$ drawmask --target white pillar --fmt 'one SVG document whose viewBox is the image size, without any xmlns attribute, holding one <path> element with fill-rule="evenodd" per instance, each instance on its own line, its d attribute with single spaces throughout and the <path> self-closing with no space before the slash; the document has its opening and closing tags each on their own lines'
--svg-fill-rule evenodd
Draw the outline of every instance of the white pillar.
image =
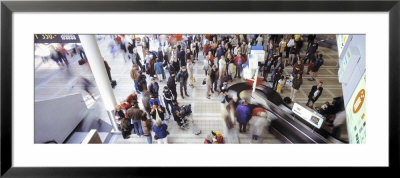
<svg viewBox="0 0 400 178">
<path fill-rule="evenodd" d="M 83 48 L 87 57 L 90 67 L 95 79 L 98 88 L 109 117 L 109 118 L 114 129 L 114 131 L 118 131 L 117 124 L 116 126 L 115 120 L 112 113 L 117 103 L 108 77 L 103 58 L 101 55 L 96 39 L 94 35 L 79 35 L 80 40 Z"/>
</svg>

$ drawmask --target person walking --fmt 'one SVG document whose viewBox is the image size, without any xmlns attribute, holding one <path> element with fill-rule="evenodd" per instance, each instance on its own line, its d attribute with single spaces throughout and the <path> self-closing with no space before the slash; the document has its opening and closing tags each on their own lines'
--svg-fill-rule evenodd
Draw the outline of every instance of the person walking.
<svg viewBox="0 0 400 178">
<path fill-rule="evenodd" d="M 285 52 L 285 48 L 287 43 L 284 39 L 285 38 L 282 38 L 279 44 L 279 55 L 281 58 L 284 52 Z"/>
<path fill-rule="evenodd" d="M 282 74 L 278 82 L 276 92 L 277 90 L 277 93 L 281 94 L 281 90 L 285 83 L 285 80 L 283 75 Z"/>
<path fill-rule="evenodd" d="M 311 108 L 313 108 L 314 103 L 316 102 L 322 93 L 323 89 L 322 85 L 323 83 L 322 81 L 317 84 L 319 85 L 316 85 L 312 86 L 310 93 L 309 91 L 307 106 Z"/>
<path fill-rule="evenodd" d="M 210 60 L 208 55 L 207 55 L 204 60 L 203 67 L 204 72 L 205 70 L 205 72 L 206 77 L 208 72 L 210 69 Z"/>
<path fill-rule="evenodd" d="M 294 77 L 298 76 L 296 75 L 298 74 L 302 75 L 304 70 L 304 65 L 301 60 L 296 60 L 298 61 L 294 64 L 292 72 L 292 76 Z"/>
<path fill-rule="evenodd" d="M 142 129 L 141 122 L 143 111 L 139 109 L 138 103 L 136 102 L 132 102 L 132 107 L 127 110 L 127 117 L 131 119 L 131 123 L 136 134 L 140 137 L 143 135 L 143 131 Z"/>
<path fill-rule="evenodd" d="M 158 144 L 168 144 L 167 137 L 168 133 L 167 128 L 168 130 L 168 126 L 159 119 L 157 119 L 155 125 L 153 125 L 152 129 L 155 134 L 155 136 L 154 137 Z"/>
<path fill-rule="evenodd" d="M 177 74 L 176 81 L 180 82 L 180 91 L 182 99 L 184 99 L 183 92 L 184 91 L 186 96 L 188 97 L 189 95 L 187 93 L 187 87 L 188 73 L 185 66 L 182 66 L 181 71 Z"/>
<path fill-rule="evenodd" d="M 268 119 L 268 115 L 267 112 L 258 112 L 257 115 L 252 117 L 249 122 L 251 131 L 251 138 L 250 143 L 254 143 L 255 142 L 259 143 L 263 143 L 263 139 L 262 135 L 268 130 L 268 127 L 270 123 Z"/>
<path fill-rule="evenodd" d="M 244 132 L 245 134 L 246 130 L 246 126 L 251 116 L 251 112 L 249 107 L 248 106 L 248 102 L 245 100 L 243 100 L 242 104 L 239 104 L 236 109 L 237 116 L 237 120 L 239 123 L 239 131 L 240 133 Z"/>
<path fill-rule="evenodd" d="M 303 81 L 301 76 L 302 76 L 301 74 L 297 73 L 295 78 L 294 78 L 292 82 L 291 95 L 290 94 L 291 101 L 294 101 L 296 94 L 299 90 L 300 86 L 301 86 Z"/>
<path fill-rule="evenodd" d="M 211 72 L 210 70 L 207 74 L 206 81 L 206 88 L 207 86 L 206 93 L 206 98 L 209 99 L 210 99 L 210 91 L 212 91 L 212 81 L 211 76 Z"/>
</svg>

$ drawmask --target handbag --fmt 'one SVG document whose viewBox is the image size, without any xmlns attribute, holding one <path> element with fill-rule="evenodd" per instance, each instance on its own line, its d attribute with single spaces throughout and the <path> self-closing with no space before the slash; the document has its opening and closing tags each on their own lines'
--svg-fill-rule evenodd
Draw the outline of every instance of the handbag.
<svg viewBox="0 0 400 178">
<path fill-rule="evenodd" d="M 158 140 L 158 138 L 155 134 L 154 136 L 154 139 L 157 140 Z"/>
</svg>

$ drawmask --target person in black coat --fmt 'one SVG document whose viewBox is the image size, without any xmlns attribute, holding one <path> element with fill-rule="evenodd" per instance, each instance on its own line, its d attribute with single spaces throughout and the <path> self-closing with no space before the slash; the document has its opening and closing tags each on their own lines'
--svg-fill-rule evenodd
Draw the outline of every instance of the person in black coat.
<svg viewBox="0 0 400 178">
<path fill-rule="evenodd" d="M 186 66 L 185 53 L 184 49 L 183 48 L 178 52 L 177 56 L 180 66 L 178 69 L 183 66 Z"/>
<path fill-rule="evenodd" d="M 176 101 L 177 97 L 176 85 L 175 80 L 175 72 L 171 72 L 167 82 L 167 86 L 173 95 L 173 99 L 174 97 L 173 101 Z"/>
<path fill-rule="evenodd" d="M 158 98 L 159 94 L 158 89 L 159 91 L 159 86 L 154 77 L 151 79 L 151 83 L 148 88 L 151 95 L 151 96 L 155 96 L 153 97 Z"/>
<path fill-rule="evenodd" d="M 323 89 L 322 84 L 323 84 L 322 80 L 318 85 L 314 85 L 311 90 L 308 96 L 308 100 L 307 105 L 308 107 L 312 108 L 314 103 L 316 102 L 322 93 Z"/>
<path fill-rule="evenodd" d="M 184 99 L 183 92 L 184 91 L 186 96 L 189 96 L 187 92 L 187 87 L 188 73 L 185 66 L 182 66 L 182 67 L 181 71 L 177 74 L 176 79 L 176 81 L 180 82 L 180 91 L 182 99 Z"/>
</svg>

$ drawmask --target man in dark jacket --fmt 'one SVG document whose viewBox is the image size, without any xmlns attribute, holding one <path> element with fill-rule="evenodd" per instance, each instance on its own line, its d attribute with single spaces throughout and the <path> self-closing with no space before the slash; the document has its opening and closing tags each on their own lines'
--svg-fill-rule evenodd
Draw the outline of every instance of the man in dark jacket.
<svg viewBox="0 0 400 178">
<path fill-rule="evenodd" d="M 168 106 L 169 104 L 172 110 L 173 106 L 172 102 L 174 99 L 174 97 L 170 89 L 166 86 L 164 86 L 163 94 L 164 104 L 165 102 L 165 107 L 170 117 L 171 115 L 171 113 L 169 108 Z"/>
<path fill-rule="evenodd" d="M 176 80 L 178 82 L 180 82 L 180 91 L 182 99 L 184 99 L 183 93 L 183 89 L 184 91 L 186 96 L 190 96 L 187 93 L 187 85 L 188 73 L 185 66 L 182 66 L 181 70 L 178 74 Z"/>
<path fill-rule="evenodd" d="M 157 99 L 159 95 L 158 94 L 159 86 L 154 77 L 151 79 L 151 83 L 148 88 L 151 95 L 152 96 L 156 97 Z"/>
<path fill-rule="evenodd" d="M 174 99 L 172 100 L 176 101 L 177 97 L 176 85 L 175 80 L 175 73 L 173 72 L 171 72 L 170 75 L 169 79 L 168 77 L 167 85 L 172 94 Z"/>
<path fill-rule="evenodd" d="M 322 80 L 318 85 L 314 85 L 311 90 L 308 96 L 308 100 L 307 105 L 308 106 L 311 108 L 313 107 L 313 105 L 318 99 L 322 93 L 323 89 L 322 84 L 323 84 Z"/>
<path fill-rule="evenodd" d="M 180 67 L 185 66 L 186 66 L 185 53 L 184 49 L 183 48 L 181 49 L 180 50 L 177 55 L 178 60 L 180 65 Z"/>
<path fill-rule="evenodd" d="M 217 86 L 219 75 L 219 69 L 218 71 L 215 65 L 213 65 L 211 72 L 211 91 L 213 94 L 215 90 L 216 92 L 217 90 Z M 214 87 L 214 91 L 213 90 Z"/>
<path fill-rule="evenodd" d="M 308 58 L 309 60 L 308 62 L 315 60 L 315 54 L 318 48 L 317 38 L 316 40 L 315 38 L 314 41 L 310 46 L 307 51 L 307 58 L 305 58 L 304 65 L 307 61 Z"/>
<path fill-rule="evenodd" d="M 139 136 L 142 136 L 143 134 L 143 132 L 141 124 L 141 119 L 143 112 L 144 111 L 140 110 L 137 102 L 133 102 L 132 105 L 133 103 L 132 107 L 127 110 L 127 114 L 128 118 L 130 118 L 132 122 L 135 133 Z"/>
</svg>

